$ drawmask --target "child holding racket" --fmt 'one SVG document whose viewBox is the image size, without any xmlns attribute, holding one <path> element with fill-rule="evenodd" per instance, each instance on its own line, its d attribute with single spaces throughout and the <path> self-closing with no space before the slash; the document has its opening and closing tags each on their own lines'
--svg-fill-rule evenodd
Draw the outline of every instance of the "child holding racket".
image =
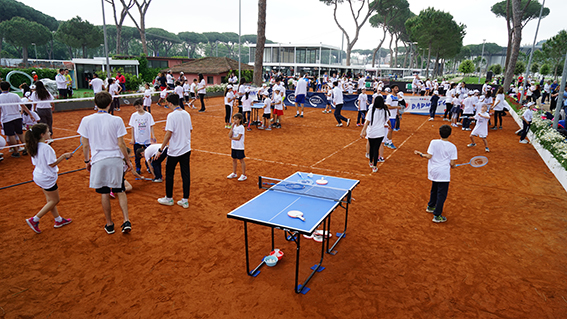
<svg viewBox="0 0 567 319">
<path fill-rule="evenodd" d="M 144 111 L 142 99 L 139 99 L 134 102 L 134 106 L 137 111 L 131 115 L 129 122 L 129 126 L 132 127 L 132 132 L 133 138 L 132 142 L 134 146 L 134 153 L 137 154 L 137 150 L 144 146 L 145 147 L 156 141 L 155 137 L 154 128 L 155 122 L 151 113 Z M 136 155 L 135 158 L 136 172 L 141 175 L 141 168 L 140 157 Z M 145 167 L 149 170 L 147 162 Z"/>
<path fill-rule="evenodd" d="M 39 123 L 34 125 L 25 133 L 25 143 L 27 151 L 32 158 L 32 162 L 35 167 L 33 174 L 33 181 L 41 188 L 46 197 L 47 202 L 41 210 L 34 216 L 25 220 L 32 230 L 38 234 L 42 232 L 39 228 L 39 222 L 41 217 L 50 211 L 55 219 L 54 227 L 59 228 L 71 223 L 72 219 L 66 219 L 60 216 L 56 206 L 60 200 L 57 183 L 58 173 L 58 169 L 57 165 L 65 159 L 68 159 L 74 154 L 70 153 L 66 153 L 57 158 L 54 150 L 45 141 L 50 139 L 51 135 L 48 125 L 44 123 Z"/>
<path fill-rule="evenodd" d="M 244 136 L 245 130 L 242 124 L 243 118 L 242 114 L 238 113 L 233 116 L 233 123 L 231 131 L 229 133 L 229 137 L 231 140 L 231 148 L 232 150 L 231 155 L 233 159 L 233 172 L 227 176 L 228 179 L 232 179 L 238 176 L 236 173 L 237 167 L 237 161 L 241 162 L 242 175 L 238 179 L 238 181 L 244 181 L 248 178 L 245 174 L 246 167 L 244 159 L 245 158 L 244 147 Z"/>
<path fill-rule="evenodd" d="M 478 136 L 483 140 L 485 147 L 485 152 L 489 152 L 487 141 L 488 127 L 488 121 L 490 120 L 490 116 L 487 111 L 487 104 L 482 104 L 480 113 L 476 114 L 474 117 L 476 121 L 476 124 L 470 135 L 471 140 L 471 144 L 466 145 L 469 147 L 473 147 L 476 146 L 474 139 L 474 136 Z"/>
<path fill-rule="evenodd" d="M 431 141 L 427 153 L 423 153 L 417 150 L 414 153 L 428 159 L 428 179 L 432 181 L 432 185 L 430 193 L 430 198 L 425 212 L 434 214 L 433 222 L 438 223 L 442 223 L 447 221 L 446 217 L 442 216 L 444 203 L 447 197 L 450 179 L 450 169 L 456 167 L 455 160 L 457 160 L 457 149 L 455 145 L 447 140 L 451 134 L 452 130 L 449 125 L 442 125 L 439 129 L 440 139 Z"/>
</svg>

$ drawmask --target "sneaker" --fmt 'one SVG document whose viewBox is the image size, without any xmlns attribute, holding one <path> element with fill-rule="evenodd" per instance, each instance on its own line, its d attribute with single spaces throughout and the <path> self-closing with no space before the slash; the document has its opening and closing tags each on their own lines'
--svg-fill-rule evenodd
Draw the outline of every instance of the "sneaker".
<svg viewBox="0 0 567 319">
<path fill-rule="evenodd" d="M 377 161 L 378 162 L 384 162 L 385 160 L 383 157 L 379 157 Z"/>
<path fill-rule="evenodd" d="M 26 221 L 29 226 L 34 232 L 39 234 L 39 233 L 43 232 L 39 229 L 39 221 L 34 223 L 33 218 L 26 219 Z"/>
<path fill-rule="evenodd" d="M 140 175 L 142 174 L 141 171 L 141 169 L 136 169 L 136 173 Z"/>
<path fill-rule="evenodd" d="M 227 176 L 228 179 L 232 179 L 238 177 L 238 175 L 234 173 L 232 173 Z"/>
<path fill-rule="evenodd" d="M 466 128 L 465 131 L 471 131 L 473 129 L 469 128 Z"/>
<path fill-rule="evenodd" d="M 225 125 L 225 129 L 228 129 L 228 125 Z"/>
<path fill-rule="evenodd" d="M 281 124 L 279 123 L 277 123 L 276 126 L 277 129 L 281 129 Z"/>
<path fill-rule="evenodd" d="M 60 222 L 55 221 L 54 228 L 58 228 L 62 227 L 71 223 L 72 221 L 73 220 L 69 219 L 62 218 Z"/>
<path fill-rule="evenodd" d="M 247 131 L 252 131 L 252 129 L 251 128 L 247 128 Z"/>
<path fill-rule="evenodd" d="M 528 144 L 528 141 L 524 139 L 525 140 L 520 140 L 519 143 L 524 144 Z"/>
<path fill-rule="evenodd" d="M 205 110 L 200 110 L 197 112 L 201 113 L 205 112 Z"/>
<path fill-rule="evenodd" d="M 264 125 L 258 127 L 259 130 L 263 130 L 266 128 L 263 126 Z"/>
<path fill-rule="evenodd" d="M 159 183 L 163 182 L 163 179 L 161 178 L 157 178 L 152 180 L 154 182 Z"/>
<path fill-rule="evenodd" d="M 378 167 L 372 167 L 372 173 L 374 173 L 378 172 Z"/>
<path fill-rule="evenodd" d="M 231 129 L 232 127 L 232 125 L 230 124 L 226 126 L 228 127 L 226 128 Z"/>
<path fill-rule="evenodd" d="M 490 152 L 489 148 L 487 147 L 485 147 L 485 152 Z"/>
<path fill-rule="evenodd" d="M 455 124 L 458 126 L 462 126 L 462 123 L 458 122 Z"/>
<path fill-rule="evenodd" d="M 394 130 L 393 128 L 393 131 L 397 131 L 396 132 L 401 130 L 399 128 L 395 128 Z"/>
<path fill-rule="evenodd" d="M 502 129 L 502 126 L 499 126 L 498 129 Z"/>
<path fill-rule="evenodd" d="M 371 162 L 369 162 L 369 167 L 372 168 L 373 167 L 373 163 Z"/>
<path fill-rule="evenodd" d="M 132 228 L 131 226 L 131 222 L 129 221 L 124 222 L 121 226 L 122 230 L 122 234 L 123 233 L 125 234 L 130 232 Z"/>
<path fill-rule="evenodd" d="M 433 213 L 435 211 L 435 207 L 427 206 L 426 211 L 426 212 L 431 213 Z"/>
<path fill-rule="evenodd" d="M 337 127 L 341 127 L 344 125 L 341 123 L 336 125 Z M 18 156 L 19 158 L 19 155 Z"/>
<path fill-rule="evenodd" d="M 428 122 L 429 121 L 433 121 L 435 119 L 433 118 L 429 118 Z"/>
<path fill-rule="evenodd" d="M 300 116 L 300 114 L 298 112 L 294 117 L 296 118 Z"/>
<path fill-rule="evenodd" d="M 322 113 L 327 113 L 327 111 L 325 110 L 323 110 Z"/>
<path fill-rule="evenodd" d="M 188 201 L 180 200 L 178 202 L 177 200 L 177 205 L 178 205 L 186 209 L 187 207 L 188 209 L 189 205 Z"/>
<path fill-rule="evenodd" d="M 115 197 L 115 195 L 111 190 L 109 194 L 110 196 L 110 197 L 114 199 Z"/>
<path fill-rule="evenodd" d="M 303 118 L 305 116 L 302 114 L 301 113 L 300 118 Z"/>
<path fill-rule="evenodd" d="M 398 148 L 396 147 L 395 147 L 393 143 L 388 143 L 383 145 L 385 145 L 385 146 L 391 149 L 395 149 L 394 150 Z"/>
<path fill-rule="evenodd" d="M 520 135 L 523 130 L 524 129 L 520 129 L 515 132 L 516 135 Z"/>
<path fill-rule="evenodd" d="M 494 126 L 494 127 L 489 128 L 492 130 L 497 130 L 497 127 Z"/>
<path fill-rule="evenodd" d="M 350 119 L 347 119 L 347 123 L 346 126 L 348 127 L 350 123 Z"/>
<path fill-rule="evenodd" d="M 271 127 L 267 126 L 269 127 L 265 128 L 265 131 L 271 131 L 272 130 Z"/>
<path fill-rule="evenodd" d="M 362 125 L 359 123 L 356 124 L 357 128 L 358 127 Z"/>
<path fill-rule="evenodd" d="M 160 204 L 168 206 L 173 206 L 174 202 L 172 198 L 162 197 L 164 198 L 160 198 L 157 200 Z"/>
<path fill-rule="evenodd" d="M 447 221 L 447 218 L 443 216 L 439 215 L 440 216 L 434 216 L 432 221 L 436 223 L 442 223 Z"/>
<path fill-rule="evenodd" d="M 365 155 L 368 160 L 369 158 L 369 154 L 367 152 Z"/>
<path fill-rule="evenodd" d="M 110 225 L 105 225 L 104 228 L 108 235 L 109 234 L 113 234 L 115 232 L 114 228 L 114 224 Z"/>
<path fill-rule="evenodd" d="M 238 179 L 238 181 L 243 181 L 247 180 L 247 176 L 245 175 L 241 175 Z"/>
<path fill-rule="evenodd" d="M 477 145 L 474 143 L 470 143 L 472 144 L 468 144 L 467 147 L 473 147 Z"/>
<path fill-rule="evenodd" d="M 17 152 L 15 152 L 11 154 L 11 157 L 16 158 L 20 158 L 20 154 Z"/>
<path fill-rule="evenodd" d="M 21 154 L 24 156 L 28 155 L 28 154 L 27 150 L 23 149 L 25 150 L 22 150 Z"/>
<path fill-rule="evenodd" d="M 443 118 L 443 121 L 449 121 L 451 120 L 447 118 Z"/>
</svg>

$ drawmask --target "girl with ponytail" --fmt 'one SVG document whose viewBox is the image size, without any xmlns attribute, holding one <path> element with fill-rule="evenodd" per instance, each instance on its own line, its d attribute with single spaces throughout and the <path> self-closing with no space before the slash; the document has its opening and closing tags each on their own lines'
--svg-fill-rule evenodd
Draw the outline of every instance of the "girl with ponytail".
<svg viewBox="0 0 567 319">
<path fill-rule="evenodd" d="M 59 214 L 56 206 L 60 199 L 57 183 L 58 173 L 58 169 L 57 165 L 64 159 L 68 159 L 74 154 L 70 153 L 66 153 L 57 158 L 55 152 L 52 147 L 46 144 L 46 140 L 51 139 L 51 135 L 48 124 L 43 123 L 34 124 L 25 134 L 25 142 L 26 148 L 32 159 L 32 162 L 35 167 L 33 174 L 33 180 L 38 186 L 42 188 L 47 200 L 46 205 L 33 217 L 26 219 L 27 223 L 34 232 L 41 233 L 39 226 L 39 221 L 41 217 L 50 211 L 55 219 L 54 227 L 59 228 L 71 223 L 71 219 L 62 218 Z"/>
<path fill-rule="evenodd" d="M 369 165 L 374 173 L 378 171 L 377 164 L 379 160 L 379 151 L 382 146 L 382 142 L 388 130 L 389 124 L 389 117 L 390 113 L 382 95 L 378 94 L 374 99 L 372 109 L 368 111 L 363 128 L 361 132 L 361 137 L 366 137 L 370 146 L 369 157 L 370 160 Z"/>
</svg>

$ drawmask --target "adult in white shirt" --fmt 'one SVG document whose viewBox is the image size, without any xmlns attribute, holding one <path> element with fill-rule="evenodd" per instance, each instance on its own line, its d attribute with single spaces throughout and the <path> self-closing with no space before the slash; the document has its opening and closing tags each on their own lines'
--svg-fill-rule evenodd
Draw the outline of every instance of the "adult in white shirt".
<svg viewBox="0 0 567 319">
<path fill-rule="evenodd" d="M 419 76 L 420 75 L 416 74 L 412 82 L 412 93 L 415 95 L 418 91 L 419 93 L 420 81 Z"/>
<path fill-rule="evenodd" d="M 174 88 L 174 78 L 171 73 L 173 72 L 170 70 L 169 70 L 166 75 L 166 82 L 169 90 L 173 90 Z"/>
<path fill-rule="evenodd" d="M 197 88 L 199 97 L 201 104 L 201 109 L 198 111 L 201 112 L 205 112 L 205 105 L 204 98 L 206 94 L 206 83 L 202 74 L 198 74 L 199 80 L 199 82 Z"/>
<path fill-rule="evenodd" d="M 22 128 L 22 124 L 23 120 L 20 111 L 20 106 L 23 111 L 32 116 L 32 114 L 24 104 L 20 104 L 21 100 L 17 94 L 9 92 L 10 88 L 10 84 L 4 80 L 0 84 L 0 89 L 2 90 L 2 94 L 0 94 L 0 121 L 2 125 L 0 127 L 8 138 L 9 145 L 16 145 L 16 134 L 21 141 L 25 141 Z M 20 157 L 17 147 L 12 147 L 12 157 Z M 26 149 L 21 154 L 27 155 Z M 9 103 L 12 105 L 1 105 L 5 103 Z M 0 157 L 2 157 L 1 153 Z"/>
<path fill-rule="evenodd" d="M 89 85 L 92 86 L 93 92 L 95 95 L 100 92 L 102 92 L 104 88 L 104 83 L 99 77 L 97 73 L 94 73 L 93 78 L 90 82 L 89 80 Z"/>
<path fill-rule="evenodd" d="M 339 82 L 337 80 L 335 83 L 334 81 L 333 96 L 333 103 L 335 106 L 334 116 L 338 123 L 337 125 L 338 127 L 342 127 L 343 126 L 342 121 L 346 122 L 346 126 L 348 127 L 350 123 L 350 119 L 347 118 L 341 115 L 341 111 L 344 103 L 343 96 L 342 88 L 339 86 Z"/>
<path fill-rule="evenodd" d="M 550 80 L 544 84 L 542 95 L 541 103 L 544 104 L 547 98 L 550 97 L 551 93 L 551 80 Z"/>
<path fill-rule="evenodd" d="M 430 193 L 430 198 L 427 206 L 426 211 L 434 214 L 433 222 L 438 223 L 447 222 L 446 217 L 442 216 L 444 204 L 447 197 L 450 180 L 450 169 L 456 167 L 457 153 L 457 149 L 455 145 L 447 140 L 451 133 L 451 127 L 448 125 L 442 125 L 439 129 L 441 139 L 431 141 L 426 154 L 416 150 L 415 149 L 414 153 L 428 159 L 428 179 L 432 181 L 432 185 Z"/>
<path fill-rule="evenodd" d="M 365 77 L 361 75 L 359 79 L 358 80 L 357 88 L 358 94 L 361 94 L 363 89 L 365 86 L 365 81 L 366 83 Z"/>
<path fill-rule="evenodd" d="M 40 118 L 39 122 L 47 124 L 49 128 L 51 136 L 52 138 L 53 134 L 52 123 L 53 123 L 52 108 L 54 107 L 54 103 L 52 102 L 54 99 L 50 92 L 46 89 L 42 81 L 36 81 L 36 90 L 32 93 L 30 98 L 33 103 L 34 101 L 34 107 L 36 111 Z"/>
<path fill-rule="evenodd" d="M 59 73 L 56 75 L 55 79 L 57 87 L 59 94 L 59 98 L 62 99 L 66 99 L 67 97 L 68 92 L 67 87 L 67 80 L 65 76 L 65 69 L 59 69 Z"/>
<path fill-rule="evenodd" d="M 446 97 L 445 104 L 446 106 L 443 118 L 443 121 L 451 121 L 451 112 L 453 105 L 453 101 L 455 94 L 455 90 L 456 84 L 454 83 L 450 83 L 449 86 L 448 90 L 446 92 Z"/>
<path fill-rule="evenodd" d="M 127 198 L 124 185 L 124 164 L 131 170 L 132 164 L 128 154 L 124 138 L 127 133 L 123 120 L 119 117 L 111 115 L 108 112 L 113 97 L 108 92 L 99 92 L 95 97 L 95 103 L 100 111 L 83 118 L 77 131 L 81 137 L 86 168 L 90 173 L 89 187 L 95 189 L 97 193 L 101 194 L 101 201 L 106 220 L 105 231 L 109 234 L 114 233 L 114 225 L 111 214 L 110 195 L 111 190 L 118 197 L 123 216 L 122 233 L 128 233 L 132 230 L 128 215 Z"/>
<path fill-rule="evenodd" d="M 299 117 L 299 115 L 302 119 L 304 116 L 304 108 L 305 100 L 307 96 L 308 84 L 309 83 L 307 77 L 306 79 L 307 74 L 304 73 L 302 78 L 298 80 L 295 90 L 295 101 L 296 113 L 295 117 Z M 301 115 L 299 112 L 299 105 L 301 105 Z"/>
<path fill-rule="evenodd" d="M 169 108 L 174 110 L 167 116 L 165 131 L 166 131 L 163 142 L 156 156 L 160 157 L 166 146 L 168 146 L 167 153 L 168 159 L 166 163 L 166 196 L 158 199 L 159 204 L 170 206 L 174 205 L 173 194 L 173 190 L 175 170 L 179 162 L 181 172 L 183 188 L 183 198 L 176 203 L 184 208 L 189 208 L 188 198 L 190 191 L 190 165 L 192 124 L 190 114 L 177 105 L 179 104 L 179 97 L 175 94 L 170 94 L 167 98 L 167 103 Z"/>
<path fill-rule="evenodd" d="M 506 104 L 503 86 L 500 86 L 496 94 L 496 96 L 492 108 L 494 111 L 494 126 L 490 129 L 494 130 L 498 129 L 498 120 L 500 120 L 500 124 L 499 128 L 502 129 L 502 117 L 505 113 L 504 109 Z"/>
<path fill-rule="evenodd" d="M 389 93 L 386 99 L 385 103 L 387 106 L 390 113 L 389 119 L 390 121 L 390 125 L 387 136 L 384 140 L 384 145 L 392 149 L 396 149 L 396 145 L 395 147 L 392 140 L 392 133 L 396 125 L 396 116 L 398 115 L 398 111 L 401 107 L 398 104 L 398 99 L 397 94 L 400 88 L 396 85 L 394 85 L 390 88 L 387 88 L 385 91 Z"/>
</svg>

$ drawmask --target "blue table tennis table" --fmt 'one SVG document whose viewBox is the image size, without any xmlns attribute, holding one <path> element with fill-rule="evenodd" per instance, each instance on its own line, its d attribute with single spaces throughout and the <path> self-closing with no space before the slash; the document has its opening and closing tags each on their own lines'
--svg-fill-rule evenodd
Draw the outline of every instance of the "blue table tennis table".
<svg viewBox="0 0 567 319">
<path fill-rule="evenodd" d="M 295 293 L 305 293 L 309 290 L 306 286 L 316 272 L 323 270 L 322 264 L 325 253 L 334 255 L 336 251 L 334 249 L 341 239 L 345 238 L 348 218 L 348 208 L 352 198 L 352 191 L 361 181 L 322 175 L 297 172 L 283 180 L 278 180 L 260 176 L 258 180 L 260 189 L 266 189 L 266 191 L 229 213 L 226 217 L 244 221 L 244 227 L 246 258 L 246 270 L 248 275 L 255 277 L 260 273 L 259 269 L 265 264 L 264 260 L 250 272 L 248 236 L 248 222 L 271 227 L 272 251 L 275 249 L 274 229 L 283 229 L 286 241 L 294 241 L 296 245 Z M 323 232 L 330 231 L 331 221 L 331 215 L 339 206 L 345 209 L 345 218 L 344 229 L 342 233 L 337 233 L 337 238 L 331 247 L 327 236 L 322 236 L 321 257 L 319 263 L 312 267 L 313 270 L 303 284 L 298 285 L 300 250 L 300 235 L 312 235 L 319 226 L 323 226 Z M 289 217 L 287 213 L 293 210 L 303 211 L 305 221 Z M 328 185 L 319 185 L 315 182 L 323 177 L 328 181 Z"/>
</svg>

